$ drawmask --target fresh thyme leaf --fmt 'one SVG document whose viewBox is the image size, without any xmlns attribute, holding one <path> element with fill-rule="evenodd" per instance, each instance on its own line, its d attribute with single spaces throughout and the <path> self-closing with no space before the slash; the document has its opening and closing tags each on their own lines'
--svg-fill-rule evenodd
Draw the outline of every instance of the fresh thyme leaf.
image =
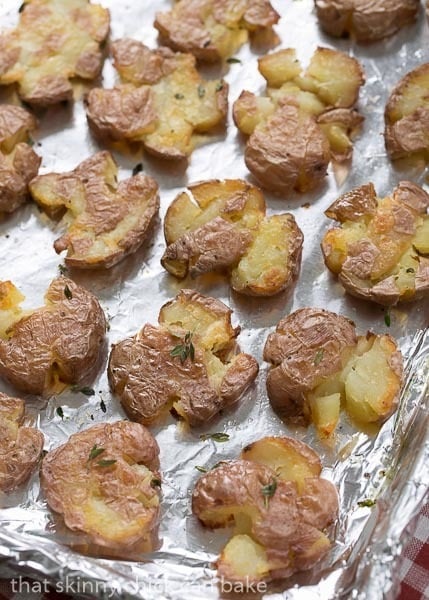
<svg viewBox="0 0 429 600">
<path fill-rule="evenodd" d="M 64 293 L 65 297 L 69 300 L 71 300 L 73 296 L 71 291 L 68 285 L 67 284 L 64 288 Z"/>
<path fill-rule="evenodd" d="M 95 391 L 91 388 L 90 387 L 86 387 L 72 386 L 71 391 L 74 393 L 81 393 L 88 397 L 91 396 L 95 395 Z"/>
<path fill-rule="evenodd" d="M 241 64 L 241 60 L 237 58 L 233 57 L 231 57 L 226 60 L 226 62 L 229 64 L 237 64 L 237 63 Z"/>
<path fill-rule="evenodd" d="M 390 327 L 391 323 L 391 318 L 390 311 L 385 312 L 384 321 L 387 327 Z"/>
<path fill-rule="evenodd" d="M 62 408 L 61 406 L 56 408 L 56 413 L 62 420 L 64 417 L 64 413 Z"/>
<path fill-rule="evenodd" d="M 205 95 L 205 89 L 201 84 L 199 85 L 198 86 L 198 96 L 199 98 L 203 98 Z"/>
<path fill-rule="evenodd" d="M 185 362 L 188 356 L 193 363 L 195 357 L 195 350 L 194 346 L 192 342 L 192 332 L 187 332 L 184 338 L 183 343 L 177 345 L 171 350 L 170 355 L 173 357 L 179 357 L 182 364 Z"/>
<path fill-rule="evenodd" d="M 226 461 L 220 461 L 218 462 L 210 468 L 212 469 L 210 470 L 213 470 L 217 468 L 223 464 L 226 464 Z"/>
<path fill-rule="evenodd" d="M 100 402 L 100 408 L 104 414 L 105 412 L 106 414 L 107 409 L 106 405 L 103 399 L 101 399 Z"/>
<path fill-rule="evenodd" d="M 324 354 L 324 349 L 322 348 L 320 348 L 317 352 L 314 359 L 314 364 L 315 366 L 319 365 L 323 358 Z"/>
<path fill-rule="evenodd" d="M 371 507 L 375 505 L 376 504 L 376 500 L 370 499 L 366 499 L 362 501 L 358 501 L 357 504 L 360 507 Z"/>
<path fill-rule="evenodd" d="M 134 176 L 136 175 L 143 170 L 143 164 L 141 163 L 137 163 L 139 164 L 136 164 L 132 171 L 132 175 Z"/>
<path fill-rule="evenodd" d="M 265 508 L 268 508 L 270 497 L 271 499 L 274 495 L 277 488 L 277 480 L 273 478 L 271 482 L 262 487 L 261 492 L 264 497 L 264 502 Z"/>
<path fill-rule="evenodd" d="M 92 448 L 89 454 L 88 461 L 88 462 L 96 458 L 105 451 L 105 448 L 99 447 L 98 448 L 96 443 Z"/>
<path fill-rule="evenodd" d="M 58 267 L 59 272 L 63 275 L 67 273 L 67 266 L 66 268 L 63 264 L 59 264 Z"/>
<path fill-rule="evenodd" d="M 176 93 L 175 96 L 175 98 L 179 100 L 184 99 L 185 96 L 184 95 L 180 93 Z"/>
<path fill-rule="evenodd" d="M 115 459 L 103 459 L 97 462 L 97 466 L 103 467 L 107 467 L 112 465 L 116 463 L 118 461 Z"/>
<path fill-rule="evenodd" d="M 207 473 L 208 471 L 209 470 L 201 466 L 200 466 L 197 465 L 193 467 L 198 471 L 202 473 Z"/>
<path fill-rule="evenodd" d="M 216 86 L 215 90 L 217 91 L 215 92 L 218 92 L 222 90 L 224 86 L 224 83 L 223 82 L 219 82 Z"/>
<path fill-rule="evenodd" d="M 162 481 L 158 478 L 153 478 L 150 484 L 152 488 L 154 488 L 161 487 L 162 483 Z"/>
<path fill-rule="evenodd" d="M 231 438 L 228 434 L 224 433 L 210 433 L 208 434 L 202 434 L 200 435 L 200 439 L 201 441 L 205 441 L 209 439 L 211 439 L 217 442 L 221 442 L 222 443 L 227 441 Z"/>
</svg>

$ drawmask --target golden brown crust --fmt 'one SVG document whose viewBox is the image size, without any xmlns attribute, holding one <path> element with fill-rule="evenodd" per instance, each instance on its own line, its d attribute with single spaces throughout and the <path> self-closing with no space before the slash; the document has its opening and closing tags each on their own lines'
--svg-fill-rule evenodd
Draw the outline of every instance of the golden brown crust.
<svg viewBox="0 0 429 600">
<path fill-rule="evenodd" d="M 100 45 L 108 35 L 110 19 L 109 11 L 96 4 L 90 4 L 88 0 L 31 0 L 23 4 L 18 27 L 0 36 L 0 84 L 18 83 L 20 96 L 28 103 L 44 106 L 72 99 L 74 91 L 69 80 L 74 77 L 93 79 L 100 73 L 102 65 L 102 56 Z"/>
<path fill-rule="evenodd" d="M 146 549 L 151 537 L 159 522 L 160 481 L 159 476 L 159 449 L 156 441 L 144 427 L 136 423 L 121 421 L 111 424 L 100 424 L 71 436 L 66 443 L 47 454 L 43 461 L 41 471 L 41 486 L 50 508 L 61 515 L 68 529 L 85 535 L 89 548 L 96 546 L 124 557 Z"/>
<path fill-rule="evenodd" d="M 27 393 L 48 395 L 62 390 L 66 384 L 76 384 L 90 377 L 97 365 L 106 330 L 106 323 L 104 314 L 95 296 L 69 279 L 60 276 L 51 283 L 45 296 L 46 305 L 21 318 L 18 314 L 9 328 L 5 339 L 0 339 L 0 375 L 20 390 Z"/>
<path fill-rule="evenodd" d="M 158 212 L 159 206 L 158 186 L 154 179 L 140 173 L 117 184 L 117 166 L 110 153 L 105 151 L 98 153 L 79 164 L 73 171 L 62 174 L 51 173 L 37 177 L 31 182 L 30 189 L 33 198 L 52 218 L 64 214 L 62 222 L 67 225 L 67 231 L 53 244 L 57 253 L 68 251 L 65 261 L 68 266 L 85 269 L 103 267 L 108 269 L 139 248 L 146 238 L 148 230 Z"/>
<path fill-rule="evenodd" d="M 418 0 L 315 0 L 316 12 L 321 26 L 328 34 L 338 37 L 351 36 L 360 42 L 372 42 L 392 35 L 416 19 L 420 4 Z"/>
<path fill-rule="evenodd" d="M 23 426 L 25 409 L 24 400 L 10 397 L 0 392 L 0 492 L 9 492 L 26 481 L 34 470 L 40 458 L 43 449 L 44 439 L 43 433 L 32 427 Z"/>
</svg>

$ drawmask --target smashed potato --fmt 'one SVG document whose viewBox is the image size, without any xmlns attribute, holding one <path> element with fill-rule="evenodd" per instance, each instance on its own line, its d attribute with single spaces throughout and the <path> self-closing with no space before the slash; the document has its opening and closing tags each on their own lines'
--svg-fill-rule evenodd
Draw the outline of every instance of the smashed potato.
<svg viewBox="0 0 429 600">
<path fill-rule="evenodd" d="M 147 429 L 136 423 L 120 421 L 112 424 L 100 424 L 71 436 L 67 442 L 47 454 L 42 463 L 41 474 L 41 486 L 50 508 L 61 515 L 65 524 L 70 530 L 84 534 L 88 545 L 86 552 L 96 551 L 124 557 L 152 550 L 152 537 L 158 528 L 160 508 L 159 448 L 156 441 Z"/>
<path fill-rule="evenodd" d="M 330 550 L 331 542 L 323 530 L 336 519 L 338 511 L 338 496 L 335 486 L 321 477 L 321 465 L 319 457 L 309 446 L 292 438 L 282 437 L 267 437 L 251 444 L 242 451 L 240 459 L 222 463 L 201 477 L 196 484 L 192 498 L 192 511 L 206 527 L 217 528 L 235 525 L 234 533 L 217 560 L 218 576 L 225 581 L 247 585 L 259 582 L 289 577 L 294 573 L 312 568 Z"/>
<path fill-rule="evenodd" d="M 76 77 L 92 80 L 99 75 L 102 65 L 102 54 L 99 46 L 107 38 L 110 22 L 109 11 L 96 4 L 90 4 L 88 0 L 26 0 L 22 5 L 19 24 L 15 29 L 0 35 L 0 85 L 17 83 L 19 93 L 22 99 L 31 104 L 44 106 L 72 99 L 73 91 L 70 79 Z"/>
<path fill-rule="evenodd" d="M 0 392 L 0 492 L 9 492 L 27 480 L 35 468 L 43 450 L 44 438 L 43 433 L 32 427 L 23 426 L 25 411 L 24 400 L 10 397 Z"/>
<path fill-rule="evenodd" d="M 385 142 L 388 155 L 394 160 L 406 157 L 410 157 L 416 161 L 421 160 L 429 164 L 429 63 L 425 63 L 410 72 L 401 79 L 391 92 L 385 110 Z"/>
<path fill-rule="evenodd" d="M 10 281 L 0 283 L 0 375 L 21 391 L 33 394 L 51 395 L 60 392 L 69 384 L 77 384 L 90 377 L 97 366 L 102 345 L 105 339 L 106 323 L 105 317 L 96 297 L 66 277 L 60 277 L 52 281 L 45 296 L 45 306 L 32 311 L 23 311 L 19 305 L 25 298 Z"/>
<path fill-rule="evenodd" d="M 164 13 L 157 13 L 154 25 L 159 30 L 161 42 L 177 51 L 192 53 L 198 60 L 213 62 L 227 58 L 236 52 L 247 40 L 250 33 L 265 30 L 270 31 L 273 25 L 279 21 L 279 15 L 270 4 L 269 0 L 243 0 L 239 2 L 235 0 L 179 0 L 174 5 L 171 11 Z"/>
<path fill-rule="evenodd" d="M 297 278 L 300 268 L 303 239 L 302 233 L 291 214 L 284 214 L 267 217 L 264 197 L 258 189 L 242 180 L 211 180 L 189 186 L 188 190 L 179 194 L 170 206 L 165 217 L 164 229 L 167 248 L 161 261 L 164 267 L 176 277 L 183 278 L 189 273 L 192 277 L 217 270 L 226 271 L 230 277 L 231 285 L 235 291 L 245 294 L 259 296 L 270 296 L 290 287 Z"/>
<path fill-rule="evenodd" d="M 36 119 L 24 109 L 18 106 L 3 104 L 0 107 L 0 213 L 11 213 L 24 203 L 28 197 L 28 184 L 32 178 L 36 176 L 42 159 L 36 154 L 28 143 L 30 133 L 37 127 Z"/>
<path fill-rule="evenodd" d="M 321 26 L 327 33 L 336 37 L 342 37 L 349 35 L 360 42 L 372 42 L 392 35 L 416 19 L 420 6 L 420 0 L 314 0 L 318 19 Z"/>
<path fill-rule="evenodd" d="M 139 333 L 114 345 L 109 360 L 108 373 L 111 389 L 119 398 L 130 419 L 147 425 L 158 419 L 169 410 L 192 426 L 202 425 L 224 408 L 234 404 L 255 378 L 258 372 L 258 365 L 255 359 L 247 354 L 241 353 L 235 340 L 241 328 L 233 328 L 231 324 L 231 310 L 218 300 L 203 296 L 193 290 L 181 290 L 175 299 L 164 305 L 160 310 L 158 327 L 146 324 Z"/>
<path fill-rule="evenodd" d="M 395 410 L 401 389 L 403 378 L 402 356 L 394 339 L 388 335 L 377 335 L 373 333 L 357 337 L 354 323 L 342 316 L 322 309 L 306 308 L 296 311 L 280 321 L 275 332 L 268 336 L 264 350 L 264 360 L 271 363 L 267 379 L 268 396 L 274 409 L 286 420 L 308 423 L 313 422 L 320 436 L 326 438 L 333 434 L 339 421 L 341 404 L 345 406 L 348 413 L 359 423 L 382 422 Z"/>
<path fill-rule="evenodd" d="M 415 300 L 429 293 L 429 218 L 427 211 L 429 204 L 429 195 L 421 188 L 414 183 L 403 181 L 394 189 L 392 195 L 379 199 L 372 184 L 366 184 L 341 196 L 326 211 L 327 216 L 339 222 L 341 227 L 329 229 L 325 234 L 321 245 L 326 265 L 339 279 L 346 291 L 355 296 L 389 306 L 401 301 Z"/>
<path fill-rule="evenodd" d="M 140 42 L 128 38 L 113 42 L 112 48 L 115 66 L 125 83 L 109 90 L 97 88 L 90 91 L 86 100 L 88 122 L 95 135 L 102 140 L 122 140 L 141 143 L 149 153 L 167 159 L 183 159 L 189 156 L 198 143 L 204 140 L 204 136 L 226 120 L 228 87 L 223 80 L 203 80 L 195 68 L 195 58 L 190 54 L 173 53 L 169 48 L 149 49 Z"/>
<path fill-rule="evenodd" d="M 363 71 L 358 61 L 338 51 L 319 47 L 314 54 L 306 71 L 302 70 L 294 49 L 284 49 L 259 59 L 259 70 L 268 83 L 267 96 L 258 97 L 245 90 L 233 105 L 234 121 L 240 131 L 249 137 L 245 151 L 245 162 L 252 174 L 262 186 L 275 192 L 287 193 L 294 189 L 303 193 L 320 184 L 326 174 L 330 159 L 339 162 L 348 161 L 352 155 L 352 139 L 358 131 L 363 119 L 353 107 L 357 100 L 360 86 L 364 83 Z"/>
<path fill-rule="evenodd" d="M 87 269 L 100 267 L 109 268 L 140 247 L 146 237 L 148 229 L 158 212 L 159 206 L 158 186 L 154 179 L 140 173 L 118 184 L 117 179 L 118 168 L 110 153 L 104 151 L 96 154 L 78 165 L 73 171 L 62 174 L 50 173 L 35 178 L 30 185 L 30 192 L 37 204 L 53 218 L 63 217 L 61 223 L 67 226 L 67 232 L 54 242 L 54 247 L 57 253 L 67 250 L 65 261 L 67 266 Z"/>
</svg>

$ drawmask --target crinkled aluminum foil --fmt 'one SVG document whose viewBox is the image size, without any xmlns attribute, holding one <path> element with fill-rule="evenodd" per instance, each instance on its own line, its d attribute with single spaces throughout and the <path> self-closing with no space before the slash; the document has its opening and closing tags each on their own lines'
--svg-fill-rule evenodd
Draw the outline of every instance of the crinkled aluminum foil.
<svg viewBox="0 0 429 600">
<path fill-rule="evenodd" d="M 382 133 L 384 106 L 389 90 L 404 73 L 429 59 L 428 27 L 423 11 L 417 24 L 382 42 L 362 47 L 345 40 L 332 40 L 319 31 L 311 0 L 290 1 L 272 0 L 283 19 L 276 28 L 283 47 L 295 46 L 304 64 L 318 44 L 339 48 L 357 57 L 365 67 L 367 82 L 361 94 L 360 109 L 365 117 L 364 131 L 355 146 L 352 170 L 344 181 L 345 172 L 330 173 L 325 186 L 313 193 L 284 200 L 266 195 L 270 212 L 292 211 L 305 236 L 301 276 L 293 292 L 268 299 L 250 299 L 232 293 L 222 277 L 183 283 L 224 301 L 234 309 L 234 320 L 242 325 L 241 348 L 254 354 L 262 366 L 257 382 L 237 407 L 209 425 L 208 431 L 228 431 L 231 440 L 225 444 L 199 440 L 200 431 L 186 431 L 172 420 L 153 429 L 160 445 L 164 484 L 163 514 L 160 532 L 163 547 L 141 563 L 89 558 L 75 553 L 60 542 L 73 539 L 57 532 L 40 491 L 36 473 L 26 489 L 1 500 L 7 504 L 0 512 L 0 574 L 25 573 L 54 582 L 57 590 L 90 597 L 141 598 L 148 600 L 210 600 L 220 597 L 212 564 L 228 536 L 227 532 L 205 531 L 190 514 L 190 493 L 199 474 L 195 468 L 235 457 L 246 443 L 268 434 L 289 434 L 310 443 L 322 456 L 325 476 L 334 481 L 340 490 L 341 513 L 333 535 L 336 541 L 328 557 L 312 571 L 275 585 L 263 597 L 269 600 L 350 598 L 363 599 L 395 598 L 401 553 L 400 535 L 418 510 L 428 488 L 427 390 L 429 366 L 428 301 L 391 310 L 391 328 L 386 327 L 382 308 L 346 296 L 338 283 L 326 272 L 318 244 L 329 223 L 322 213 L 339 193 L 370 180 L 381 194 L 388 193 L 400 179 L 407 177 L 423 185 L 424 171 L 396 171 L 385 156 Z M 262 349 L 267 335 L 282 316 L 302 306 L 326 307 L 353 318 L 361 334 L 368 329 L 397 336 L 407 361 L 407 381 L 398 412 L 377 432 L 358 432 L 348 424 L 344 414 L 333 446 L 320 442 L 312 429 L 287 428 L 271 410 L 264 387 L 267 367 L 262 360 Z M 109 342 L 114 342 L 136 332 L 146 322 L 156 322 L 159 307 L 182 287 L 159 266 L 164 245 L 161 224 L 157 224 L 154 240 L 118 266 L 102 274 L 72 272 L 73 278 L 98 296 L 110 320 Z M 0 224 L 0 279 L 12 279 L 27 297 L 26 306 L 38 306 L 51 279 L 57 275 L 60 261 L 51 246 L 58 233 L 54 225 L 30 204 Z M 143 161 L 145 172 L 154 176 L 160 184 L 163 216 L 169 203 L 188 182 L 205 179 L 249 177 L 243 161 L 243 142 L 229 116 L 227 133 L 195 151 L 187 169 L 137 154 L 125 156 L 116 154 L 121 177 L 128 177 L 133 166 Z M 99 422 L 114 421 L 124 416 L 117 402 L 110 394 L 105 373 L 94 383 L 95 397 L 65 393 L 46 402 L 28 397 L 28 411 L 45 434 L 47 451 L 64 442 L 69 435 Z M 83 89 L 77 89 L 74 107 L 57 106 L 41 113 L 35 148 L 43 158 L 41 173 L 70 170 L 99 148 L 87 128 L 82 102 Z M 152 26 L 155 11 L 169 9 L 169 0 L 132 1 L 99 0 L 112 11 L 111 39 L 129 36 L 156 47 L 156 33 Z M 255 92 L 264 90 L 264 82 L 257 70 L 257 50 L 244 47 L 237 54 L 242 63 L 232 64 L 224 74 L 230 85 L 230 106 L 244 88 Z M 17 0 L 0 1 L 1 28 L 17 22 Z M 103 68 L 103 86 L 112 87 L 116 76 L 109 59 Z M 10 90 L 1 90 L 0 101 L 17 101 Z M 378 500 L 373 508 L 358 507 L 359 500 Z M 220 74 L 219 66 L 206 70 L 211 78 Z M 64 412 L 63 421 L 55 411 L 60 405 Z M 100 398 L 106 403 L 107 413 L 101 410 Z"/>
</svg>

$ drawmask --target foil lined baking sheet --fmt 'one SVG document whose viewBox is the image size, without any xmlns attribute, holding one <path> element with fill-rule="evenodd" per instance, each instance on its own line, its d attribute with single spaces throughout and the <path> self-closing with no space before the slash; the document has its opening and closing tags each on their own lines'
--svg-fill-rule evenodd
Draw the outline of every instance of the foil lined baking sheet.
<svg viewBox="0 0 429 600">
<path fill-rule="evenodd" d="M 243 159 L 243 141 L 229 116 L 227 130 L 193 153 L 188 169 L 140 154 L 114 155 L 120 167 L 120 178 L 128 177 L 137 162 L 160 183 L 161 214 L 152 239 L 135 254 L 105 273 L 72 272 L 71 277 L 97 295 L 110 321 L 109 344 L 135 333 L 147 322 L 156 323 L 159 307 L 186 285 L 223 300 L 234 310 L 234 322 L 241 324 L 240 346 L 258 359 L 261 369 L 258 379 L 236 408 L 231 409 L 204 429 L 189 432 L 171 418 L 153 429 L 161 449 L 163 492 L 160 550 L 138 562 L 98 559 L 77 554 L 64 545 L 77 537 L 58 530 L 40 492 L 37 473 L 22 490 L 1 499 L 4 508 L 0 510 L 0 574 L 21 572 L 54 582 L 57 590 L 89 597 L 140 598 L 147 600 L 210 600 L 222 597 L 212 565 L 229 534 L 204 530 L 190 514 L 190 495 L 199 473 L 194 466 L 210 466 L 223 459 L 236 457 L 244 445 L 265 435 L 292 435 L 310 444 L 322 457 L 325 475 L 339 487 L 341 504 L 340 517 L 332 533 L 335 541 L 329 556 L 312 571 L 270 586 L 262 598 L 304 600 L 340 598 L 372 599 L 395 598 L 401 549 L 398 537 L 416 513 L 429 485 L 426 463 L 429 458 L 427 399 L 429 372 L 429 305 L 423 301 L 391 309 L 391 327 L 385 325 L 383 308 L 346 296 L 341 287 L 324 268 L 319 243 L 329 223 L 322 213 L 341 192 L 371 180 L 380 194 L 388 193 L 401 179 L 408 178 L 426 187 L 424 169 L 419 165 L 414 171 L 393 167 L 385 155 L 383 139 L 383 109 L 390 89 L 404 73 L 429 59 L 429 29 L 422 10 L 418 22 L 383 42 L 360 47 L 347 40 L 333 40 L 319 31 L 311 0 L 271 1 L 282 17 L 276 29 L 282 47 L 295 47 L 304 65 L 319 44 L 349 52 L 362 62 L 367 76 L 358 106 L 365 119 L 364 129 L 356 144 L 351 172 L 330 170 L 324 186 L 308 195 L 295 194 L 285 200 L 266 194 L 269 213 L 292 211 L 305 236 L 301 274 L 294 291 L 267 299 L 250 299 L 231 292 L 222 276 L 178 283 L 164 271 L 159 261 L 163 251 L 162 219 L 170 202 L 188 183 L 209 178 L 249 178 Z M 356 431 L 343 415 L 335 441 L 329 445 L 318 440 L 313 429 L 287 428 L 272 411 L 265 390 L 267 367 L 262 360 L 262 350 L 266 337 L 282 316 L 304 306 L 325 307 L 354 319 L 359 331 L 388 332 L 397 337 L 406 360 L 407 380 L 397 413 L 378 431 Z M 57 275 L 60 260 L 51 246 L 59 231 L 43 214 L 30 204 L 0 224 L 0 279 L 11 279 L 26 296 L 25 307 L 39 306 L 49 282 Z M 98 422 L 114 421 L 124 417 L 118 403 L 110 394 L 105 371 L 93 385 L 96 395 L 91 397 L 68 392 L 47 401 L 27 397 L 27 411 L 46 436 L 46 451 L 64 442 L 69 436 Z M 75 106 L 58 106 L 38 113 L 40 125 L 34 136 L 36 150 L 43 158 L 41 173 L 70 170 L 100 148 L 89 132 L 81 99 L 86 87 L 76 87 Z M 111 39 L 129 36 L 155 48 L 157 41 L 152 25 L 155 11 L 169 9 L 169 0 L 126 1 L 100 0 L 111 12 Z M 244 88 L 258 93 L 266 88 L 257 68 L 258 49 L 245 46 L 236 55 L 242 63 L 204 69 L 207 77 L 225 76 L 230 85 L 230 106 Z M 0 28 L 7 27 L 17 22 L 17 1 L 0 0 Z M 198 439 L 204 431 L 227 431 L 231 440 L 222 444 Z M 103 69 L 102 85 L 110 88 L 117 79 L 109 58 Z M 0 102 L 18 102 L 12 90 L 0 90 Z M 361 500 L 376 500 L 373 507 L 358 506 Z M 1 383 L 0 390 L 13 393 L 12 389 Z M 61 405 L 63 420 L 56 412 Z"/>
</svg>

